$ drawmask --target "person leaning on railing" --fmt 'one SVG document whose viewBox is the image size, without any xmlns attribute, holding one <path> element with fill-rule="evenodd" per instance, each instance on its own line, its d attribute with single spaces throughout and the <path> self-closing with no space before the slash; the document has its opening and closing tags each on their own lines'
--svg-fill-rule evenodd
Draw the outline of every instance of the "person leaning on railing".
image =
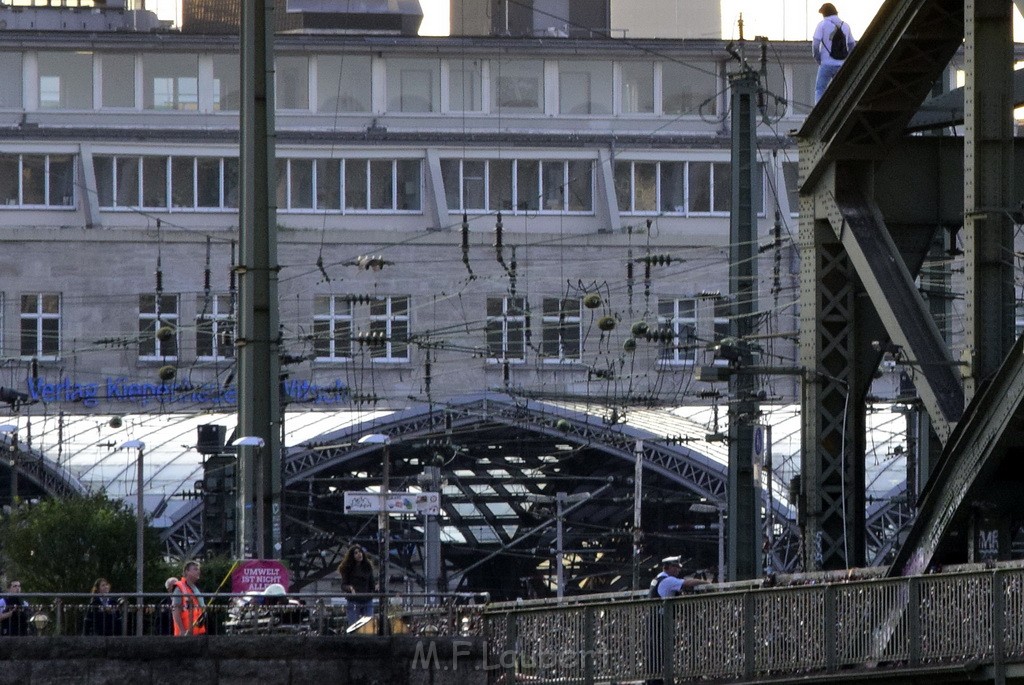
<svg viewBox="0 0 1024 685">
<path fill-rule="evenodd" d="M 683 578 L 679 577 L 682 567 L 682 562 L 679 556 L 673 556 L 662 559 L 662 571 L 651 581 L 649 595 L 650 599 L 667 599 L 679 595 L 684 590 L 690 590 L 710 582 L 704 579 L 691 576 Z M 658 611 L 653 611 L 650 618 L 651 622 L 648 627 L 650 638 L 647 649 L 648 666 L 651 673 L 661 673 L 663 669 L 664 657 L 662 653 L 663 645 L 661 638 L 661 628 L 663 620 L 660 607 Z M 647 685 L 659 685 L 663 682 L 661 678 L 655 678 L 646 680 Z"/>
<path fill-rule="evenodd" d="M 200 564 L 195 561 L 189 561 L 184 565 L 182 578 L 177 581 L 173 595 L 172 604 L 172 611 L 175 636 L 204 635 L 206 631 L 204 619 L 205 607 L 205 601 L 200 593 L 197 583 L 200 578 Z"/>
<path fill-rule="evenodd" d="M 350 626 L 362 617 L 372 616 L 372 599 L 369 595 L 376 591 L 375 571 L 364 550 L 359 544 L 353 544 L 346 553 L 338 568 L 343 591 L 347 594 L 347 618 Z"/>
<path fill-rule="evenodd" d="M 23 636 L 33 634 L 30 622 L 30 608 L 28 602 L 20 598 L 23 584 L 18 580 L 11 580 L 8 585 L 7 594 L 0 599 L 0 636 Z"/>
<path fill-rule="evenodd" d="M 708 583 L 705 579 L 692 576 L 683 578 L 679 577 L 681 570 L 681 560 L 679 556 L 665 557 L 662 561 L 663 570 L 651 581 L 649 596 L 653 598 L 667 598 L 679 595 L 684 589 L 689 590 Z"/>
<path fill-rule="evenodd" d="M 108 636 L 121 634 L 122 630 L 121 617 L 119 602 L 109 594 L 112 588 L 111 583 L 105 578 L 100 577 L 96 580 L 92 588 L 92 596 L 85 619 L 84 631 L 86 635 Z"/>
</svg>

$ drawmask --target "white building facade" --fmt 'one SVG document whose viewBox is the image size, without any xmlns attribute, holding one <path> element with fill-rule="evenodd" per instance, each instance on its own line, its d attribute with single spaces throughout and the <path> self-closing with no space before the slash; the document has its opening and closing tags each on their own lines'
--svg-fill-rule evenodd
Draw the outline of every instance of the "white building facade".
<svg viewBox="0 0 1024 685">
<path fill-rule="evenodd" d="M 694 380 L 694 369 L 714 361 L 711 347 L 727 332 L 730 313 L 728 270 L 730 193 L 728 73 L 738 68 L 718 40 L 653 40 L 377 37 L 307 33 L 276 37 L 277 194 L 284 391 L 289 402 L 314 407 L 393 406 L 490 389 L 605 403 L 694 404 L 711 386 Z M 234 246 L 238 236 L 238 37 L 176 33 L 4 31 L 0 34 L 0 384 L 44 403 L 113 412 L 143 407 L 222 408 L 233 403 Z M 757 194 L 765 363 L 792 363 L 796 325 L 795 152 L 787 136 L 811 105 L 814 69 L 805 43 L 774 45 L 767 80 L 766 117 L 759 130 L 761 179 Z M 767 394 L 796 398 L 791 378 L 775 378 Z"/>
</svg>

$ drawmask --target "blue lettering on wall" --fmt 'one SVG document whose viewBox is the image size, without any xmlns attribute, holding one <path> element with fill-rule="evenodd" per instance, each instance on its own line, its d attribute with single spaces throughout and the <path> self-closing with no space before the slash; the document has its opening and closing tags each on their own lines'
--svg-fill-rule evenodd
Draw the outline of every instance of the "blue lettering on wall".
<svg viewBox="0 0 1024 685">
<path fill-rule="evenodd" d="M 221 386 L 215 383 L 192 384 L 181 380 L 169 383 L 142 383 L 123 377 L 107 377 L 103 383 L 80 383 L 64 377 L 53 383 L 44 378 L 26 379 L 26 386 L 31 400 L 48 404 L 57 403 L 80 403 L 87 408 L 94 408 L 103 403 L 127 403 L 141 406 L 186 404 L 191 405 L 237 405 L 238 395 L 236 386 Z M 338 405 L 347 403 L 350 399 L 348 385 L 338 378 L 326 385 L 303 380 L 287 380 L 281 386 L 288 402 L 324 405 Z"/>
</svg>

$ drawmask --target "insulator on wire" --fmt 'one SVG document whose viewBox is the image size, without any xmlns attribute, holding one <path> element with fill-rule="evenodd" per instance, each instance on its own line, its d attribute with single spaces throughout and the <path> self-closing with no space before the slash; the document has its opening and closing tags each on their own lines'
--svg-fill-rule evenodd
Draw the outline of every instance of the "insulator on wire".
<svg viewBox="0 0 1024 685">
<path fill-rule="evenodd" d="M 468 214 L 464 212 L 462 222 L 462 230 L 461 234 L 462 244 L 462 260 L 470 276 L 473 277 L 473 272 L 469 262 L 469 229 Z"/>
</svg>

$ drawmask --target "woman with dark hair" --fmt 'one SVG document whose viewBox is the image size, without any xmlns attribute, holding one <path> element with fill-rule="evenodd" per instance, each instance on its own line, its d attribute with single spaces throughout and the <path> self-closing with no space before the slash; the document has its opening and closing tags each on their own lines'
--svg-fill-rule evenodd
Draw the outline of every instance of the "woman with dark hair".
<svg viewBox="0 0 1024 685">
<path fill-rule="evenodd" d="M 108 636 L 121 634 L 121 615 L 117 600 L 110 596 L 111 584 L 107 579 L 101 577 L 96 580 L 92 588 L 92 596 L 85 620 L 85 635 L 91 635 Z"/>
<path fill-rule="evenodd" d="M 347 618 L 350 626 L 362 617 L 372 615 L 372 599 L 369 595 L 376 591 L 375 571 L 364 550 L 359 544 L 353 544 L 347 551 L 345 556 L 339 565 L 338 572 L 341 578 L 342 589 L 347 595 Z"/>
</svg>

